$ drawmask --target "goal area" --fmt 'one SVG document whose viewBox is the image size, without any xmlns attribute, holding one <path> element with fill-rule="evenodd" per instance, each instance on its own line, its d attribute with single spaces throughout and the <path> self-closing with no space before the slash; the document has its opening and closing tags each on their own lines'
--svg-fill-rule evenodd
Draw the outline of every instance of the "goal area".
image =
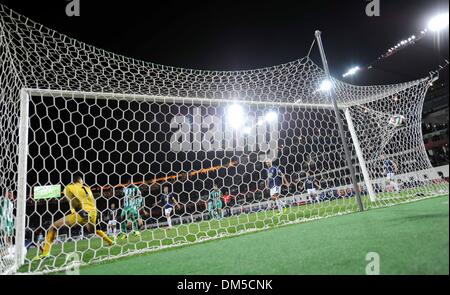
<svg viewBox="0 0 450 295">
<path fill-rule="evenodd" d="M 427 91 L 435 76 L 393 85 L 356 86 L 331 78 L 331 91 L 323 91 L 321 86 L 327 79 L 325 72 L 308 56 L 282 65 L 246 71 L 207 71 L 170 67 L 128 58 L 93 47 L 44 27 L 0 4 L 0 273 L 45 273 L 66 270 L 72 267 L 167 248 L 360 211 L 357 195 L 365 210 L 416 201 L 448 193 L 448 167 L 431 167 L 422 138 L 422 107 Z M 81 222 L 58 228 L 48 256 L 37 260 L 55 221 L 73 212 L 63 190 L 73 181 L 74 175 L 81 175 L 85 185 L 89 186 L 95 199 L 96 227 L 110 235 L 115 244 L 107 245 Z M 140 201 L 134 221 L 121 217 L 125 211 L 128 180 L 138 188 Z M 353 182 L 343 146 L 343 137 L 350 150 L 350 158 L 357 184 Z M 272 182 L 271 164 L 283 183 Z M 221 194 L 219 203 L 213 193 L 215 185 Z M 343 134 L 336 120 L 336 113 L 343 122 Z M 175 200 L 168 203 L 164 196 L 169 194 Z M 333 105 L 331 97 L 337 102 L 337 110 Z"/>
</svg>

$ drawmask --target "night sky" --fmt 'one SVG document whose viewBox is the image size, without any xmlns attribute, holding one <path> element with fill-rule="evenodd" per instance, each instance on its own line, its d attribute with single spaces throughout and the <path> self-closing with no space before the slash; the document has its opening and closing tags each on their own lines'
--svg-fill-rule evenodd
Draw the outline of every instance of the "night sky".
<svg viewBox="0 0 450 295">
<path fill-rule="evenodd" d="M 44 25 L 89 44 L 120 54 L 160 64 L 199 69 L 220 70 L 235 70 L 259 68 L 287 62 L 303 57 L 308 53 L 316 29 L 323 31 L 323 40 L 332 74 L 339 78 L 352 65 L 364 66 L 373 62 L 390 47 L 425 28 L 430 17 L 440 12 L 448 11 L 448 0 L 381 0 L 381 17 L 368 17 L 365 13 L 366 0 L 327 1 L 323 0 L 307 1 L 175 1 L 93 1 L 81 0 L 81 16 L 68 18 L 65 13 L 66 0 L 29 1 L 19 0 L 0 0 L 0 2 Z M 418 43 L 381 62 L 377 62 L 372 70 L 362 73 L 352 82 L 358 84 L 374 84 L 402 82 L 426 76 L 429 71 L 434 69 L 448 57 L 448 30 L 438 38 L 431 35 Z M 316 46 L 311 54 L 316 62 L 321 65 Z"/>
</svg>

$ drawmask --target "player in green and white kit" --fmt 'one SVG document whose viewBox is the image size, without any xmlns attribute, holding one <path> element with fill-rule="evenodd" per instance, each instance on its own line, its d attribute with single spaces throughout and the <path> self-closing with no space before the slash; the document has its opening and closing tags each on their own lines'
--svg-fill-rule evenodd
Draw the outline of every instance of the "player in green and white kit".
<svg viewBox="0 0 450 295">
<path fill-rule="evenodd" d="M 14 235 L 14 216 L 13 212 L 14 208 L 13 197 L 13 192 L 7 192 L 4 196 L 0 198 L 0 243 L 1 249 L 0 253 L 7 253 L 11 251 L 12 243 L 12 238 Z"/>
<path fill-rule="evenodd" d="M 133 185 L 130 178 L 127 182 L 127 186 L 123 190 L 124 197 L 123 206 L 121 212 L 121 239 L 125 239 L 127 235 L 127 227 L 130 222 L 131 224 L 133 235 L 140 236 L 139 227 L 138 229 L 139 210 L 143 203 L 143 199 L 141 195 L 141 192 L 138 186 Z"/>
<path fill-rule="evenodd" d="M 223 195 L 216 184 L 214 184 L 213 189 L 210 193 L 210 198 L 208 202 L 208 208 L 211 218 L 221 219 L 223 218 L 223 214 L 222 207 L 223 207 L 222 198 Z"/>
</svg>

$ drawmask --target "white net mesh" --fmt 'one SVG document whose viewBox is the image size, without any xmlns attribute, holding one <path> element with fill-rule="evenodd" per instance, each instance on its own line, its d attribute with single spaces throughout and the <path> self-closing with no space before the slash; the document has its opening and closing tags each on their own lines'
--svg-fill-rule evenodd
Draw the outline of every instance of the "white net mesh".
<svg viewBox="0 0 450 295">
<path fill-rule="evenodd" d="M 26 242 L 29 247 L 20 270 L 24 272 L 46 272 L 66 268 L 76 256 L 85 264 L 126 255 L 299 222 L 358 211 L 334 113 L 328 96 L 318 90 L 324 78 L 324 72 L 308 57 L 278 66 L 250 71 L 220 72 L 173 68 L 127 58 L 92 47 L 52 31 L 16 14 L 0 4 L 0 61 L 1 119 L 0 188 L 2 195 L 12 191 L 27 210 L 25 224 L 17 223 L 17 232 L 24 233 L 24 242 L 17 234 L 16 245 Z M 436 169 L 432 169 L 423 146 L 421 130 L 421 108 L 429 83 L 427 78 L 397 85 L 357 87 L 334 80 L 334 92 L 345 123 L 346 136 L 351 149 L 365 208 L 384 206 L 421 199 L 448 191 L 448 185 L 441 182 Z M 96 228 L 104 230 L 114 238 L 115 244 L 108 247 L 80 218 L 74 225 L 56 226 L 51 224 L 70 213 L 69 202 L 62 197 L 62 189 L 71 183 L 74 173 L 80 173 L 93 193 L 97 215 Z M 19 146 L 19 129 L 20 105 L 25 101 L 29 113 L 25 119 L 28 141 Z M 36 190 L 48 185 L 62 185 L 55 198 L 36 200 Z M 124 196 L 124 177 L 131 177 L 142 197 Z M 49 255 L 43 259 L 33 260 L 58 226 Z M 362 156 L 358 158 L 346 119 L 352 119 Z M 6 272 L 7 257 L 1 253 L 1 272 Z M 394 115 L 405 119 L 396 126 L 389 123 Z M 263 161 L 269 158 L 277 169 L 267 170 Z M 21 194 L 20 176 L 25 177 L 26 193 Z M 377 198 L 369 198 L 367 185 L 372 186 Z M 129 214 L 127 204 L 133 204 L 137 214 Z M 365 162 L 367 178 L 362 176 L 361 161 Z M 223 196 L 211 192 L 215 183 Z M 272 173 L 276 174 L 266 189 L 266 181 Z M 168 186 L 169 194 L 162 192 L 162 186 Z M 19 159 L 20 151 L 25 151 L 25 159 Z M 25 173 L 19 174 L 20 167 L 25 167 Z"/>
<path fill-rule="evenodd" d="M 420 196 L 427 195 L 429 190 L 441 190 L 440 186 L 435 184 L 443 181 L 437 172 L 443 172 L 438 169 L 430 172 L 431 165 L 424 148 L 421 127 L 421 118 L 423 102 L 430 81 L 425 79 L 416 84 L 381 98 L 352 106 L 348 109 L 354 123 L 355 129 L 368 171 L 370 180 L 376 192 L 396 192 L 396 198 L 406 194 Z M 442 194 L 446 188 L 444 184 Z"/>
<path fill-rule="evenodd" d="M 15 269 L 15 250 L 13 246 L 14 226 L 14 203 L 11 191 L 7 191 L 0 200 L 0 270 L 4 273 L 8 274 L 13 272 Z"/>
</svg>

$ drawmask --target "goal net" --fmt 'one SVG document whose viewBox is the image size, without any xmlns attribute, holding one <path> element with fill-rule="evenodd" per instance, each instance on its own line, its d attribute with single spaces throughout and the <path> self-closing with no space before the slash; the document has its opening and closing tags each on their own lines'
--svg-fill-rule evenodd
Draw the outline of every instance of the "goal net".
<svg viewBox="0 0 450 295">
<path fill-rule="evenodd" d="M 131 59 L 95 48 L 46 28 L 0 5 L 0 191 L 2 203 L 13 205 L 10 213 L 0 206 L 0 273 L 16 272 L 45 273 L 110 259 L 310 220 L 355 212 L 359 210 L 334 111 L 328 95 L 319 89 L 325 78 L 323 70 L 307 57 L 282 65 L 255 70 L 226 72 L 175 68 Z M 332 92 L 337 101 L 364 209 L 386 206 L 423 199 L 448 192 L 448 167 L 432 168 L 422 142 L 421 115 L 423 101 L 432 76 L 407 83 L 379 86 L 356 86 L 333 80 Z M 74 181 L 74 175 L 81 175 L 85 187 L 92 191 L 94 206 L 76 208 L 68 201 L 66 188 Z M 99 230 L 111 238 L 99 238 Z"/>
</svg>

